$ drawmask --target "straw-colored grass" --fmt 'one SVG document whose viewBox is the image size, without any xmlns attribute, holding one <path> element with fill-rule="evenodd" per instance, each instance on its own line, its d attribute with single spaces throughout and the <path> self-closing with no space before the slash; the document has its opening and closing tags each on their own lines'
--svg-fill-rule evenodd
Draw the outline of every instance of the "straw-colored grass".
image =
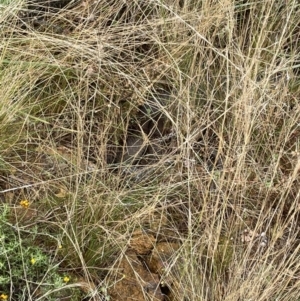
<svg viewBox="0 0 300 301">
<path fill-rule="evenodd" d="M 161 241 L 176 246 L 163 271 L 152 271 L 159 279 L 157 289 L 163 293 L 157 300 L 242 301 L 298 300 L 300 295 L 299 232 L 299 122 L 300 118 L 299 53 L 299 19 L 300 7 L 297 0 L 278 1 L 274 0 L 256 1 L 230 0 L 150 1 L 61 1 L 61 8 L 28 4 L 24 1 L 0 1 L 0 214 L 0 300 L 130 300 L 131 291 L 114 292 L 115 286 L 127 276 L 120 270 L 126 259 L 134 270 L 132 236 L 136 233 L 147 233 L 155 251 Z M 142 277 L 136 269 L 134 283 L 144 287 Z M 136 255 L 145 266 L 148 255 Z"/>
</svg>

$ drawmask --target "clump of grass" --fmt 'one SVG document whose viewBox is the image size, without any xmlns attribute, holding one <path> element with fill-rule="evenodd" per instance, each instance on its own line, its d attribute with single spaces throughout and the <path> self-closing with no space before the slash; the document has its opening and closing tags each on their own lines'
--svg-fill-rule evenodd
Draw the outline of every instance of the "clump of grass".
<svg viewBox="0 0 300 301">
<path fill-rule="evenodd" d="M 279 4 L 275 1 L 175 1 L 125 2 L 120 0 L 96 2 L 90 0 L 49 7 L 28 6 L 26 2 L 1 2 L 0 113 L 0 180 L 3 222 L 1 230 L 6 238 L 1 240 L 5 251 L 2 255 L 10 273 L 3 274 L 0 299 L 12 295 L 12 289 L 20 279 L 24 285 L 14 298 L 25 295 L 46 299 L 55 293 L 73 292 L 73 300 L 80 300 L 82 291 L 93 299 L 109 298 L 107 291 L 115 286 L 111 274 L 130 246 L 130 235 L 137 230 L 150 232 L 156 240 L 180 244 L 164 274 L 169 282 L 166 292 L 171 300 L 280 300 L 297 300 L 299 292 L 296 280 L 299 273 L 298 255 L 299 117 L 299 55 L 298 28 L 299 3 L 292 0 Z M 7 209 L 19 205 L 20 198 L 30 200 L 30 204 L 23 203 L 24 210 L 34 209 L 35 215 L 15 213 L 13 225 L 7 218 Z M 64 247 L 53 255 L 53 238 L 60 241 Z M 81 288 L 81 293 L 75 294 L 76 285 Z M 124 290 L 122 300 L 128 298 Z M 48 281 L 52 288 L 43 286 Z"/>
</svg>

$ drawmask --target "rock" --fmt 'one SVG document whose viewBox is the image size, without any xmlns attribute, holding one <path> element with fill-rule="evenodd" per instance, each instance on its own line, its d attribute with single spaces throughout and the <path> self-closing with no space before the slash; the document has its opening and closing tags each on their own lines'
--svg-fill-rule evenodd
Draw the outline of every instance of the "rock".
<svg viewBox="0 0 300 301">
<path fill-rule="evenodd" d="M 168 266 L 171 262 L 174 254 L 179 248 L 181 244 L 175 243 L 161 242 L 157 242 L 154 236 L 138 229 L 132 235 L 129 243 L 129 247 L 119 264 L 116 272 L 114 273 L 112 281 L 113 284 L 109 286 L 108 293 L 112 301 L 143 301 L 147 300 L 158 301 L 179 301 L 177 293 L 179 285 L 175 277 L 170 274 L 164 272 L 168 271 Z M 165 295 L 162 291 L 162 287 L 165 292 Z"/>
<path fill-rule="evenodd" d="M 129 135 L 126 142 L 126 152 L 123 159 L 124 161 L 131 160 L 135 161 L 139 159 L 144 153 L 145 150 L 144 141 L 141 134 L 134 136 L 133 135 Z"/>
<path fill-rule="evenodd" d="M 137 255 L 134 250 L 128 250 L 126 254 L 119 264 L 118 271 L 114 280 L 115 284 L 107 291 L 113 301 L 143 301 L 147 300 L 147 296 L 150 300 L 157 301 L 164 301 L 164 296 L 161 291 L 159 278 L 157 274 L 151 273 L 139 259 Z"/>
<path fill-rule="evenodd" d="M 182 290 L 181 286 L 178 281 L 178 273 L 174 273 L 174 269 L 178 269 L 178 261 L 174 265 L 172 261 L 175 252 L 179 249 L 180 245 L 176 243 L 161 242 L 156 245 L 151 254 L 146 261 L 148 267 L 151 272 L 159 276 L 160 281 L 160 285 L 163 290 L 167 292 L 167 300 L 172 301 L 178 301 L 182 300 L 181 295 L 177 294 Z M 172 269 L 170 269 L 170 264 L 172 264 Z"/>
<path fill-rule="evenodd" d="M 149 235 L 141 231 L 137 231 L 132 234 L 132 237 L 130 241 L 130 247 L 139 255 L 144 255 L 148 254 L 152 251 L 155 241 L 155 239 L 153 235 L 149 234 Z"/>
<path fill-rule="evenodd" d="M 174 254 L 179 248 L 181 246 L 177 243 L 160 242 L 162 243 L 157 243 L 151 254 L 146 261 L 149 268 L 152 273 L 157 273 L 160 277 L 168 267 L 168 265 Z"/>
</svg>

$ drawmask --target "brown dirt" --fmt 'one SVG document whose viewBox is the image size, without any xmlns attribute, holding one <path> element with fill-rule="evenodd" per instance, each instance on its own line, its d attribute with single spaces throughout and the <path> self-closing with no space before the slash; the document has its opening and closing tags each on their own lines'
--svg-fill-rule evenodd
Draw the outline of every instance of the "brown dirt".
<svg viewBox="0 0 300 301">
<path fill-rule="evenodd" d="M 133 233 L 132 237 L 130 241 L 129 247 L 119 265 L 118 272 L 115 276 L 115 285 L 108 291 L 112 301 L 139 301 L 150 300 L 157 301 L 176 300 L 170 295 L 162 293 L 162 288 L 172 284 L 177 280 L 162 281 L 162 276 L 166 270 L 169 261 L 174 253 L 179 247 L 180 245 L 176 243 L 158 242 L 157 243 L 153 235 L 144 233 L 141 230 Z M 167 290 L 163 289 L 164 293 Z"/>
</svg>

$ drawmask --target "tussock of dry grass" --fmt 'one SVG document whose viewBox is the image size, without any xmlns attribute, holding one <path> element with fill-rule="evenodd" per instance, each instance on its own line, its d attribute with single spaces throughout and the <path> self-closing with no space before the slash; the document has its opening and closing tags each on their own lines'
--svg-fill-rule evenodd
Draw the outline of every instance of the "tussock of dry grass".
<svg viewBox="0 0 300 301">
<path fill-rule="evenodd" d="M 90 294 L 91 300 L 100 300 L 111 293 L 117 280 L 115 273 L 130 248 L 130 237 L 136 230 L 152 234 L 156 242 L 176 243 L 180 246 L 169 259 L 168 267 L 158 277 L 166 284 L 170 300 L 298 300 L 300 294 L 298 282 L 299 274 L 299 130 L 299 4 L 295 1 L 177 1 L 86 1 L 56 10 L 31 12 L 23 1 L 13 3 L 0 9 L 1 30 L 0 105 L 0 178 L 2 202 L 10 208 L 10 223 L 16 227 L 21 237 L 36 226 L 32 242 L 58 263 L 61 272 L 70 274 L 73 282 L 38 296 L 38 300 L 50 300 L 50 296 L 69 287 L 79 287 L 82 294 Z M 18 206 L 20 199 L 30 199 L 30 210 L 24 215 Z M 24 289 L 23 296 L 34 296 L 32 287 L 29 283 Z M 14 301 L 16 297 L 12 291 L 6 292 Z M 58 241 L 64 248 L 55 252 Z M 124 290 L 122 300 L 129 298 Z"/>
</svg>

